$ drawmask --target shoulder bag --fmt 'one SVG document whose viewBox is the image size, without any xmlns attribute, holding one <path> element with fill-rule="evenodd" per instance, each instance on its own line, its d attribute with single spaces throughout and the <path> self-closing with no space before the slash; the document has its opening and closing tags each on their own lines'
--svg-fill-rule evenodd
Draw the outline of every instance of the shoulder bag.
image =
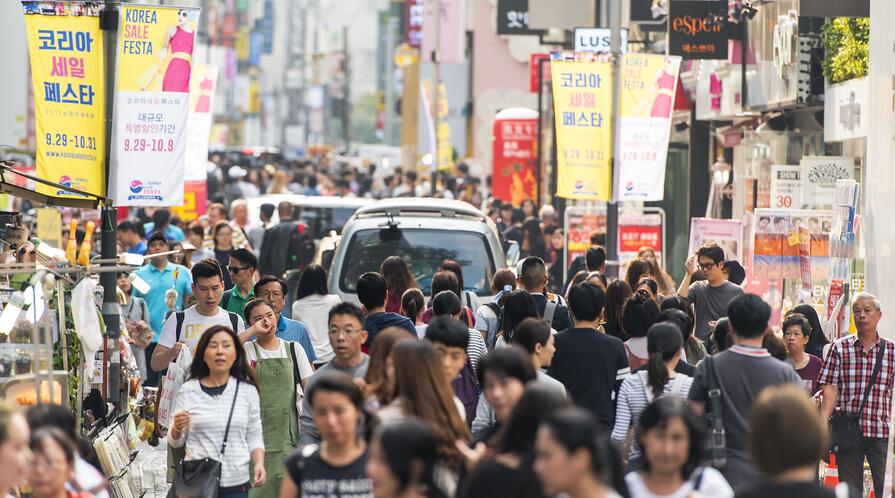
<svg viewBox="0 0 895 498">
<path fill-rule="evenodd" d="M 863 438 L 860 426 L 860 416 L 869 398 L 872 388 L 879 376 L 883 360 L 886 342 L 881 340 L 874 367 L 867 385 L 864 390 L 863 397 L 856 414 L 843 411 L 836 412 L 829 418 L 830 450 L 836 452 L 845 452 L 860 448 Z"/>
<path fill-rule="evenodd" d="M 706 464 L 717 469 L 722 469 L 726 467 L 726 434 L 724 425 L 721 400 L 722 392 L 720 381 L 714 366 L 715 357 L 707 356 L 703 361 L 706 365 L 706 378 L 708 385 L 708 410 L 706 414 L 706 418 L 709 434 L 706 446 Z"/>
<path fill-rule="evenodd" d="M 240 382 L 238 379 L 228 418 L 220 454 L 220 460 L 205 458 L 197 460 L 183 460 L 176 466 L 173 484 L 167 498 L 217 498 L 221 482 L 222 462 L 227 443 L 232 418 L 239 390 Z M 189 431 L 186 436 L 188 440 Z M 186 447 L 186 440 L 183 446 Z"/>
</svg>

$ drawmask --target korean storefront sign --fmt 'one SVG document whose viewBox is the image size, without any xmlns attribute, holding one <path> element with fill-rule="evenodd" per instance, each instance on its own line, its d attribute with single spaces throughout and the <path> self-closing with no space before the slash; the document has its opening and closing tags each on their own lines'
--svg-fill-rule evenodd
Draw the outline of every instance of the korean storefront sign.
<svg viewBox="0 0 895 498">
<path fill-rule="evenodd" d="M 551 82 L 551 74 L 549 61 L 550 55 L 548 54 L 534 53 L 530 55 L 529 62 L 529 91 L 533 93 L 537 93 L 540 91 L 539 84 L 539 66 L 542 68 L 540 82 Z M 549 62 L 540 63 L 541 60 L 545 60 Z"/>
<path fill-rule="evenodd" d="M 529 28 L 529 0 L 497 0 L 497 35 L 525 35 L 538 34 L 540 31 Z"/>
<path fill-rule="evenodd" d="M 670 3 L 670 12 L 668 24 L 668 38 L 669 54 L 678 55 L 686 59 L 726 59 L 728 55 L 727 20 L 728 12 L 728 5 L 727 1 L 685 0 L 676 0 Z"/>
<path fill-rule="evenodd" d="M 619 200 L 660 201 L 664 196 L 664 180 L 674 98 L 677 87 L 681 57 L 645 54 L 626 54 L 622 57 L 617 150 L 618 154 L 615 194 Z"/>
<path fill-rule="evenodd" d="M 67 187 L 102 196 L 106 193 L 104 153 L 105 149 L 105 103 L 106 95 L 103 38 L 99 20 L 102 5 L 90 3 L 55 3 L 55 7 L 45 8 L 46 2 L 23 2 L 35 104 L 36 176 L 56 182 Z M 53 197 L 80 197 L 63 190 L 38 184 L 37 192 Z"/>
<path fill-rule="evenodd" d="M 407 0 L 405 30 L 407 38 L 406 41 L 411 47 L 418 48 L 421 46 L 423 37 L 423 28 L 425 17 L 425 4 L 424 0 Z"/>
<path fill-rule="evenodd" d="M 783 165 L 774 164 L 771 168 L 771 186 L 770 195 L 771 207 L 778 209 L 802 208 L 802 170 L 801 166 Z"/>
<path fill-rule="evenodd" d="M 122 206 L 174 206 L 183 203 L 183 186 L 186 161 L 187 131 L 193 51 L 199 8 L 174 8 L 138 5 L 122 5 L 119 28 L 117 85 L 112 154 L 111 196 L 116 204 Z"/>
<path fill-rule="evenodd" d="M 535 144 L 537 137 L 537 112 L 531 111 L 533 117 L 524 117 L 520 114 L 504 118 L 500 115 L 510 110 L 501 111 L 495 118 L 493 133 L 494 137 L 493 148 L 492 195 L 518 206 L 526 199 L 533 200 L 537 198 L 537 165 Z"/>
<path fill-rule="evenodd" d="M 659 262 L 663 262 L 664 242 L 664 222 L 663 213 L 645 213 L 641 215 L 620 215 L 618 223 L 618 255 L 620 266 L 620 274 L 624 273 L 629 262 L 636 258 L 641 248 L 647 247 L 653 250 Z"/>
<path fill-rule="evenodd" d="M 611 195 L 611 149 L 612 143 L 611 126 L 613 98 L 612 85 L 612 68 L 610 62 L 584 62 L 560 60 L 552 60 L 551 65 L 555 115 L 558 173 L 557 196 L 572 199 L 608 201 Z"/>
<path fill-rule="evenodd" d="M 837 179 L 852 179 L 854 175 L 854 158 L 833 156 L 804 156 L 801 161 L 804 194 L 803 199 L 804 205 L 811 208 L 825 208 L 833 205 Z"/>
</svg>

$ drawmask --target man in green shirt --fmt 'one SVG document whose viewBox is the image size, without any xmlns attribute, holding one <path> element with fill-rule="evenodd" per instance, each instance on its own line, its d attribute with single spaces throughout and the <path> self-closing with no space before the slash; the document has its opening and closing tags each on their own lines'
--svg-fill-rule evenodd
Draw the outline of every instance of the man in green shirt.
<svg viewBox="0 0 895 498">
<path fill-rule="evenodd" d="M 257 258 L 252 252 L 245 249 L 236 249 L 231 253 L 228 268 L 234 287 L 224 292 L 220 306 L 226 310 L 241 315 L 245 321 L 244 310 L 246 303 L 255 297 L 254 289 Z"/>
</svg>

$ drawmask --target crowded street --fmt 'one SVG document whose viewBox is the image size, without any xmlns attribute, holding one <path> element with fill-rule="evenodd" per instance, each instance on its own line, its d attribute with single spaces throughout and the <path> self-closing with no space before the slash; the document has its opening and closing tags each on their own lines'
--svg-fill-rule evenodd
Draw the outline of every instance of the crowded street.
<svg viewBox="0 0 895 498">
<path fill-rule="evenodd" d="M 895 207 L 895 11 L 887 0 L 304 0 L 60 1 L 6 0 L 0 4 L 0 100 L 0 498 L 892 498 L 895 335 L 887 309 L 895 303 L 895 231 L 887 214 Z"/>
</svg>

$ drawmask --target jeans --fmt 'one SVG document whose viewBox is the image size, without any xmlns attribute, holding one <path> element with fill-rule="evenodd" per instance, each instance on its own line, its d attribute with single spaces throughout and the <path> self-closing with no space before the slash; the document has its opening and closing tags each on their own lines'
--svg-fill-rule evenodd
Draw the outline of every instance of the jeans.
<svg viewBox="0 0 895 498">
<path fill-rule="evenodd" d="M 864 437 L 860 448 L 851 451 L 838 453 L 837 458 L 840 479 L 856 490 L 863 490 L 864 460 L 866 456 L 871 472 L 875 494 L 879 497 L 883 496 L 887 447 L 888 443 L 888 438 L 870 438 Z"/>
<path fill-rule="evenodd" d="M 248 491 L 233 491 L 225 492 L 221 491 L 223 492 L 219 492 L 218 498 L 248 498 Z"/>
</svg>

